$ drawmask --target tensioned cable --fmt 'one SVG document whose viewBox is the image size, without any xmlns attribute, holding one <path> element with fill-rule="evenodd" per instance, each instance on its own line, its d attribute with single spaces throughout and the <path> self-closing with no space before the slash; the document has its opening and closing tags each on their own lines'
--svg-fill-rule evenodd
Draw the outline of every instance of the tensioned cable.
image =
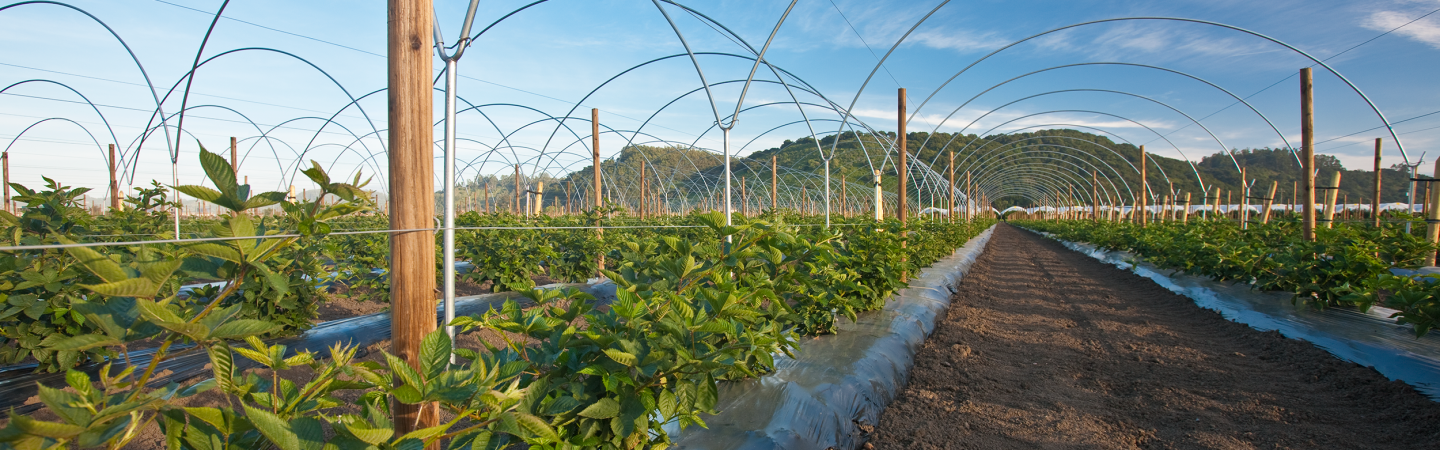
<svg viewBox="0 0 1440 450">
<path fill-rule="evenodd" d="M 277 234 L 273 235 L 156 240 L 117 242 L 103 242 L 14 246 L 0 246 L 0 252 L 14 252 L 19 251 L 89 247 L 124 246 L 160 244 L 183 244 L 187 243 L 294 238 L 306 237 L 300 234 Z M 709 228 L 706 225 L 620 225 L 618 226 L 556 226 L 536 227 L 514 226 L 479 227 L 455 227 L 450 229 L 458 231 L 513 230 L 584 230 L 607 229 L 666 229 L 689 228 Z M 432 232 L 442 231 L 447 228 L 432 228 L 364 230 L 327 233 L 318 237 L 344 235 L 353 235 L 431 231 Z M 798 227 L 810 227 L 825 226 L 821 224 L 786 224 L 783 226 Z M 835 224 L 843 226 L 857 226 L 863 224 Z"/>
<path fill-rule="evenodd" d="M 833 0 L 829 0 L 835 10 L 847 24 L 852 31 L 877 61 L 880 62 L 880 58 L 869 45 L 868 43 L 849 20 L 847 16 L 840 10 Z M 900 84 L 894 75 L 889 71 L 887 66 L 885 66 L 881 62 L 881 67 L 885 70 L 887 74 L 899 88 Z"/>
<path fill-rule="evenodd" d="M 1348 52 L 1425 18 L 1440 11 L 1440 9 L 1437 9 L 1420 16 L 1406 23 L 1391 29 L 1324 59 L 1321 61 L 1327 61 L 1340 56 Z M 1292 74 L 1280 80 L 1243 98 L 1248 99 L 1266 91 L 1292 78 L 1297 74 Z M 1234 102 L 1200 119 L 1202 121 L 1222 112 L 1241 102 Z M 1191 125 L 1187 124 L 1167 134 L 1167 136 L 1186 128 Z M 1367 130 L 1351 134 L 1357 134 L 1373 130 L 1382 127 L 1376 127 Z M 1314 67 L 1314 64 L 1307 67 Z M 1153 139 L 1146 144 L 1154 141 Z M 1341 137 L 1348 137 L 1349 135 Z"/>
</svg>

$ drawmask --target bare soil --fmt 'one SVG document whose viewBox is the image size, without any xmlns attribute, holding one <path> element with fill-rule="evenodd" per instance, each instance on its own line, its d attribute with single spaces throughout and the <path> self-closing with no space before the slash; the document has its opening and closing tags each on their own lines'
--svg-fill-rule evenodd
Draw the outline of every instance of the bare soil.
<svg viewBox="0 0 1440 450">
<path fill-rule="evenodd" d="M 866 447 L 891 448 L 1203 448 L 1230 449 L 1281 448 L 1440 448 L 1440 406 L 1400 381 L 1392 381 L 1372 369 L 1337 359 L 1311 344 L 1232 322 L 1146 279 L 1069 250 L 1053 241 L 1001 224 L 973 270 L 963 280 L 944 318 L 919 354 L 909 385 L 883 414 Z"/>
</svg>

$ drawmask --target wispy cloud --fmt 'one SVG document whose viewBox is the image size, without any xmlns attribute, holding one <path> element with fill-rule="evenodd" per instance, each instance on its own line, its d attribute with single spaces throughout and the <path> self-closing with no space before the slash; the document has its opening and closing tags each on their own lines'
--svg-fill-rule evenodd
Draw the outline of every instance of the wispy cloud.
<svg viewBox="0 0 1440 450">
<path fill-rule="evenodd" d="M 1390 10 L 1382 10 L 1373 12 L 1362 20 L 1361 25 L 1366 28 L 1379 31 L 1388 31 L 1404 26 L 1393 33 L 1425 44 L 1433 48 L 1440 49 L 1440 18 L 1435 15 L 1410 23 L 1414 18 L 1433 10 L 1435 6 L 1440 6 L 1440 2 L 1429 1 L 1427 2 L 1403 2 L 1407 3 L 1420 3 L 1426 5 L 1423 10 L 1402 11 Z"/>
<path fill-rule="evenodd" d="M 1198 57 L 1230 58 L 1277 51 L 1261 43 L 1236 37 L 1216 37 L 1192 30 L 1176 27 L 1172 24 L 1144 23 L 1126 23 L 1109 27 L 1104 31 L 1095 34 L 1079 29 L 1066 30 L 1037 39 L 1036 43 L 1043 49 L 1060 52 L 1085 54 L 1090 58 L 1102 60 L 1114 60 L 1138 54 L 1167 60 L 1188 59 Z"/>
</svg>

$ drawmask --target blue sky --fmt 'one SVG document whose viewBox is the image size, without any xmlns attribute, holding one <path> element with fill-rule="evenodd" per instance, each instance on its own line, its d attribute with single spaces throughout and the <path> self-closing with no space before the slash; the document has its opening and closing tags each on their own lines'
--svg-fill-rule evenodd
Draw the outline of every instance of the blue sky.
<svg viewBox="0 0 1440 450">
<path fill-rule="evenodd" d="M 911 131 L 983 132 L 1010 120 L 994 132 L 1051 124 L 1043 128 L 1096 127 L 1162 155 L 1195 159 L 1229 148 L 1274 147 L 1282 141 L 1256 114 L 1213 87 L 1174 73 L 1131 65 L 1086 65 L 1048 71 L 1009 82 L 955 109 L 995 84 L 1032 71 L 1068 64 L 1111 62 L 1157 66 L 1202 78 L 1248 99 L 1293 145 L 1299 145 L 1297 70 L 1310 62 L 1276 44 L 1239 32 L 1201 24 L 1158 21 L 1125 21 L 1079 27 L 1016 45 L 977 65 L 940 89 L 959 70 L 1000 47 L 1050 29 L 1092 20 L 1146 16 L 1183 17 L 1223 23 L 1265 34 L 1324 59 L 1368 94 L 1393 123 L 1440 110 L 1434 74 L 1440 59 L 1440 13 L 1411 22 L 1440 8 L 1440 1 L 972 1 L 950 1 L 913 32 L 871 80 L 852 112 L 875 129 L 894 130 L 896 87 L 907 87 L 912 109 L 929 99 L 908 126 Z M 702 93 L 694 67 L 687 58 L 671 58 L 605 81 L 638 64 L 685 51 L 651 1 L 551 0 L 502 21 L 479 38 L 460 62 L 460 97 L 483 108 L 460 115 L 462 175 L 509 172 L 511 161 L 522 160 L 526 171 L 557 174 L 588 166 L 587 122 L 572 120 L 558 130 L 552 116 L 588 117 L 590 107 L 601 108 L 601 123 L 623 133 L 603 135 L 602 154 L 613 155 L 632 135 L 638 144 L 658 140 L 721 148 L 710 104 Z M 268 50 L 241 50 L 211 61 L 196 76 L 179 150 L 181 183 L 201 183 L 195 140 L 215 150 L 239 136 L 244 157 L 241 173 L 263 188 L 280 188 L 299 159 L 315 159 L 339 174 L 383 169 L 384 94 L 361 98 L 362 112 L 347 103 L 385 87 L 385 4 L 377 1 L 235 1 L 229 6 L 205 49 L 204 58 L 241 48 L 275 48 L 309 61 L 335 80 L 292 56 Z M 101 145 L 114 142 L 137 162 L 136 184 L 172 176 L 164 138 L 156 135 L 136 145 L 156 106 L 139 69 L 109 32 L 80 13 L 54 6 L 28 5 L 0 11 L 0 87 L 35 78 L 64 83 L 100 106 L 98 114 L 65 87 L 38 81 L 11 87 L 0 98 L 0 144 L 10 145 L 13 181 L 38 186 L 41 173 L 73 185 L 100 188 L 106 181 Z M 832 102 L 848 106 L 880 57 L 939 1 L 799 0 L 765 58 L 801 79 Z M 162 96 L 188 70 L 219 0 L 101 1 L 75 0 L 72 4 L 100 18 L 127 42 Z M 1386 137 L 1386 166 L 1402 158 L 1370 108 L 1334 75 L 1316 70 L 1318 152 L 1335 155 L 1350 168 L 1369 169 L 1373 138 Z M 766 131 L 802 119 L 795 105 L 776 104 L 745 111 L 731 136 L 740 155 L 809 134 L 803 123 Z M 758 49 L 789 2 L 714 1 L 684 3 L 727 27 Z M 738 44 L 695 16 L 670 5 L 666 8 L 695 52 L 749 53 Z M 1411 159 L 1439 157 L 1440 113 L 1396 124 Z M 700 56 L 699 61 L 711 84 L 745 79 L 752 62 L 728 56 Z M 744 107 L 790 101 L 790 95 L 776 82 L 752 85 Z M 457 34 L 466 1 L 444 0 L 435 4 L 449 41 Z M 529 2 L 482 0 L 476 30 Z M 734 111 L 741 84 L 731 82 L 712 89 L 722 116 Z M 818 134 L 838 129 L 836 112 L 807 105 Z M 1214 137 L 1169 108 L 1142 98 L 1098 90 L 1121 91 L 1162 102 L 1201 121 Z M 163 102 L 168 115 L 180 109 L 179 93 Z M 820 103 L 819 97 L 798 91 L 801 102 Z M 775 81 L 764 69 L 756 79 Z"/>
</svg>

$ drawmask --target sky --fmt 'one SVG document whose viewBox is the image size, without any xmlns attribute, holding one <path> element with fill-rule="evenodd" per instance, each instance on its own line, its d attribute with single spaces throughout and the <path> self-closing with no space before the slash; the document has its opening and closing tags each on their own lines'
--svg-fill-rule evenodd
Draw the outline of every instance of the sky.
<svg viewBox="0 0 1440 450">
<path fill-rule="evenodd" d="M 742 156 L 801 136 L 835 134 L 847 108 L 856 122 L 875 130 L 896 130 L 897 87 L 907 89 L 911 130 L 986 134 L 1072 127 L 1136 144 L 1158 155 L 1194 160 L 1225 150 L 1300 145 L 1298 69 L 1315 64 L 1290 46 L 1325 62 L 1340 75 L 1315 65 L 1316 152 L 1335 156 L 1350 169 L 1370 169 L 1375 138 L 1384 137 L 1384 165 L 1440 157 L 1440 95 L 1434 74 L 1440 66 L 1440 0 L 1320 1 L 960 1 L 796 0 L 764 56 L 777 71 L 759 67 L 731 134 L 732 152 Z M 123 184 L 205 183 L 196 158 L 199 146 L 222 151 L 235 136 L 242 159 L 240 174 L 264 190 L 307 184 L 295 171 L 316 161 L 339 177 L 362 173 L 385 183 L 386 10 L 383 1 L 256 1 L 230 2 L 207 41 L 205 36 L 221 0 L 70 0 L 69 6 L 24 4 L 0 10 L 0 87 L 0 143 L 10 152 L 12 181 L 38 187 L 42 174 L 73 186 L 103 188 L 107 183 L 106 146 L 115 143 L 132 177 Z M 765 44 L 790 2 L 724 0 L 663 6 L 641 0 L 552 0 L 518 11 L 531 1 L 482 0 L 475 23 L 478 36 L 458 64 L 460 178 L 509 173 L 517 161 L 527 174 L 562 174 L 589 166 L 589 108 L 600 109 L 602 156 L 614 156 L 626 143 L 691 145 L 719 152 L 724 146 L 716 115 L 729 124 L 758 50 Z M 455 42 L 468 1 L 436 0 L 435 10 L 448 44 Z M 1345 79 L 1365 94 L 1393 125 L 1408 155 L 1403 156 L 1377 115 Z M 1183 18 L 1220 24 L 1154 19 L 1115 20 L 1054 30 L 1084 22 L 1137 17 Z M 169 136 L 158 132 L 157 102 L 167 118 Z M 713 107 L 696 72 L 697 64 L 712 87 Z M 175 132 L 182 103 L 186 108 L 181 138 Z M 439 124 L 443 95 L 437 88 L 435 115 Z M 675 30 L 698 56 L 692 63 Z M 197 56 L 205 65 L 186 77 Z M 884 161 L 883 149 L 872 149 L 874 162 Z"/>
</svg>

